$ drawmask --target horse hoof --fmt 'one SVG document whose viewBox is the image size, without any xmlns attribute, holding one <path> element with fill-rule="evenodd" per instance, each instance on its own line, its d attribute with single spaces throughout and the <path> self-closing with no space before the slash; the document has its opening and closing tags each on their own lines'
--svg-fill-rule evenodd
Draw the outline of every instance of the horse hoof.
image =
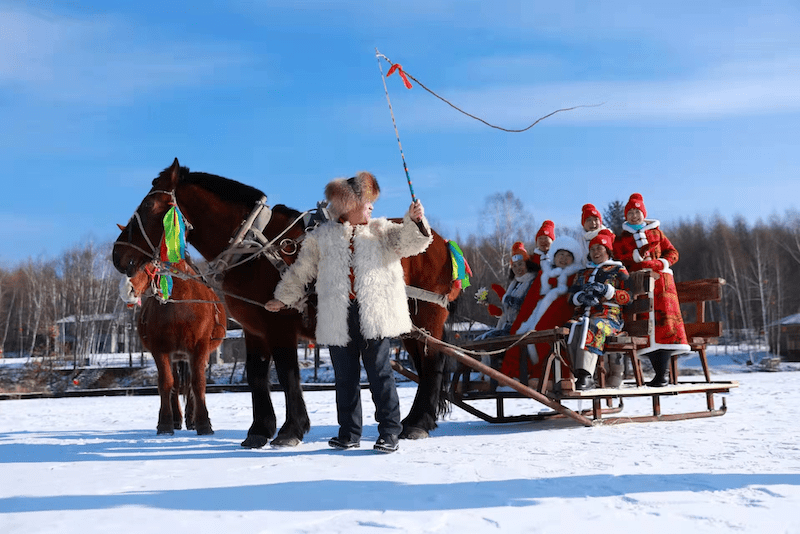
<svg viewBox="0 0 800 534">
<path fill-rule="evenodd" d="M 197 435 L 212 435 L 215 433 L 210 425 L 208 426 L 197 426 L 196 431 Z"/>
<path fill-rule="evenodd" d="M 161 428 L 162 427 L 157 428 L 157 435 L 174 435 L 174 431 L 172 427 L 170 425 L 169 427 Z"/>
<path fill-rule="evenodd" d="M 421 428 L 417 427 L 408 427 L 403 430 L 399 436 L 402 439 L 408 439 L 412 440 L 425 439 L 429 437 L 429 433 L 425 430 Z"/>
<path fill-rule="evenodd" d="M 264 447 L 267 443 L 269 439 L 264 436 L 254 435 L 248 435 L 246 439 L 240 445 L 245 448 L 255 449 Z"/>
<path fill-rule="evenodd" d="M 301 443 L 301 439 L 294 437 L 287 437 L 277 436 L 270 444 L 275 447 L 295 447 Z"/>
</svg>

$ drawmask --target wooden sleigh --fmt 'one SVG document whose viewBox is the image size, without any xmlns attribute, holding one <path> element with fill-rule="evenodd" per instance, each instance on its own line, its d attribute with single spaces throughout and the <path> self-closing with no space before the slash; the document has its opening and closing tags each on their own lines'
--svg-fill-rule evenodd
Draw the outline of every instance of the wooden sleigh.
<svg viewBox="0 0 800 534">
<path fill-rule="evenodd" d="M 712 381 L 705 352 L 708 343 L 721 335 L 721 322 L 705 322 L 705 306 L 707 302 L 720 300 L 723 279 L 708 279 L 677 283 L 678 295 L 682 304 L 695 304 L 694 315 L 684 313 L 685 325 L 691 349 L 699 354 L 705 381 L 678 381 L 677 356 L 672 358 L 670 366 L 670 385 L 663 387 L 644 386 L 638 351 L 647 345 L 647 339 L 653 328 L 653 275 L 649 270 L 632 273 L 630 281 L 632 300 L 624 309 L 625 328 L 619 335 L 608 339 L 607 352 L 623 353 L 633 367 L 633 379 L 616 388 L 605 387 L 605 375 L 603 357 L 598 361 L 597 388 L 585 391 L 573 390 L 571 377 L 559 377 L 562 362 L 570 365 L 566 347 L 568 329 L 564 327 L 466 343 L 460 346 L 453 346 L 427 336 L 424 332 L 416 330 L 408 335 L 428 344 L 457 361 L 457 366 L 449 390 L 449 401 L 473 415 L 490 423 L 501 423 L 542 420 L 554 417 L 570 418 L 586 426 L 632 422 L 667 421 L 720 416 L 726 413 L 727 408 L 724 396 L 720 408 L 715 407 L 714 394 L 727 393 L 739 383 L 734 381 Z M 548 343 L 552 350 L 543 367 L 542 375 L 528 382 L 527 357 L 521 357 L 520 382 L 482 363 L 481 356 L 501 354 L 511 346 L 524 346 L 533 343 Z M 706 395 L 706 410 L 667 414 L 661 412 L 661 398 L 687 394 Z M 529 398 L 551 409 L 527 415 L 505 415 L 505 400 Z M 624 398 L 649 396 L 652 400 L 652 415 L 626 416 L 617 415 L 624 409 Z M 489 391 L 476 389 L 470 375 L 472 371 L 482 373 L 491 379 L 493 386 Z M 591 409 L 577 411 L 565 405 L 565 401 L 591 401 Z M 417 380 L 413 373 L 393 362 L 396 371 L 413 380 Z M 486 400 L 494 400 L 494 416 L 478 406 L 486 406 Z"/>
</svg>

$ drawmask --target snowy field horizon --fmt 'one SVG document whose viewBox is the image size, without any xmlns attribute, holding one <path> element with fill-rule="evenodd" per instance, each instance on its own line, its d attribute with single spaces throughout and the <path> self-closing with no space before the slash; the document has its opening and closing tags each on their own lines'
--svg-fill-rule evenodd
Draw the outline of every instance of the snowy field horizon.
<svg viewBox="0 0 800 534">
<path fill-rule="evenodd" d="M 733 344 L 729 345 L 708 345 L 707 350 L 708 363 L 715 371 L 729 373 L 769 371 L 789 371 L 800 370 L 800 362 L 786 362 L 770 352 L 766 346 L 757 344 Z M 107 368 L 123 368 L 129 366 L 144 371 L 126 381 L 122 380 L 122 386 L 135 387 L 138 381 L 145 380 L 148 387 L 156 385 L 156 372 L 154 360 L 147 351 L 131 353 L 102 353 L 76 357 L 80 371 L 97 371 Z M 298 358 L 302 383 L 333 383 L 334 377 L 327 347 L 321 347 L 319 364 L 315 371 L 313 352 L 298 347 Z M 240 384 L 245 382 L 244 361 L 216 363 L 212 361 L 208 374 L 209 384 Z M 4 357 L 0 357 L 0 377 L 13 377 L 27 366 L 45 361 L 41 358 L 20 357 L 7 352 Z M 699 357 L 694 353 L 679 359 L 679 370 L 682 375 L 696 375 L 702 372 Z M 56 369 L 67 371 L 74 369 L 71 356 L 67 356 Z M 70 391 L 87 387 L 84 383 L 72 384 L 67 381 L 64 388 Z M 400 360 L 410 365 L 405 351 L 401 351 Z M 397 382 L 403 382 L 409 380 L 396 373 Z M 648 358 L 642 358 L 643 365 L 647 368 L 650 364 Z M 366 382 L 366 376 L 362 368 L 362 381 Z M 0 380 L 0 394 L 5 391 Z M 277 385 L 277 378 L 273 376 L 272 382 Z"/>
<path fill-rule="evenodd" d="M 491 425 L 453 406 L 428 440 L 402 441 L 398 453 L 382 456 L 371 449 L 377 433 L 369 391 L 363 391 L 365 425 L 362 448 L 350 451 L 332 451 L 326 441 L 337 432 L 333 391 L 307 391 L 304 395 L 313 427 L 299 447 L 251 450 L 240 447 L 252 418 L 249 393 L 219 393 L 206 396 L 215 435 L 201 437 L 183 429 L 172 436 L 155 435 L 158 401 L 155 396 L 54 398 L 0 401 L 0 533 L 14 533 L 269 532 L 558 532 L 599 528 L 617 533 L 734 532 L 800 533 L 800 433 L 794 412 L 800 398 L 797 383 L 799 364 L 781 363 L 775 372 L 761 372 L 769 354 L 753 350 L 726 353 L 716 346 L 709 357 L 714 380 L 737 380 L 740 386 L 724 396 L 729 411 L 722 417 L 668 422 L 587 427 L 565 420 Z M 663 412 L 704 409 L 703 395 L 662 397 Z M 506 405 L 507 413 L 534 413 L 546 407 L 521 398 Z M 640 415 L 650 411 L 650 399 L 627 399 L 623 414 Z M 404 381 L 399 386 L 402 414 L 408 413 L 417 387 Z M 284 395 L 272 394 L 280 424 L 284 418 Z M 696 357 L 685 357 L 680 364 L 684 370 L 700 369 Z M 571 401 L 571 408 L 589 408 L 587 401 Z M 20 365 L 5 358 L 1 366 Z"/>
</svg>

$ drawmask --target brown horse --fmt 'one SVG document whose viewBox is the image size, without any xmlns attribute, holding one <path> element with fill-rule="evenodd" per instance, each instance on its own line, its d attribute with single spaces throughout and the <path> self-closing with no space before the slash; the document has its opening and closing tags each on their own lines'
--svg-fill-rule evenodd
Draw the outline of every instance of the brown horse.
<svg viewBox="0 0 800 534">
<path fill-rule="evenodd" d="M 226 315 L 222 304 L 213 291 L 205 285 L 190 278 L 184 279 L 179 275 L 196 276 L 197 272 L 184 262 L 172 268 L 179 270 L 173 277 L 172 293 L 168 301 L 162 302 L 154 293 L 153 282 L 157 274 L 153 264 L 146 264 L 130 277 L 126 276 L 120 285 L 120 296 L 130 304 L 141 302 L 141 309 L 137 319 L 137 331 L 144 347 L 150 351 L 155 361 L 158 373 L 158 389 L 161 401 L 157 429 L 157 434 L 171 434 L 182 426 L 178 383 L 191 384 L 182 391 L 186 396 L 186 430 L 196 430 L 198 435 L 213 434 L 205 399 L 206 378 L 205 373 L 210 353 L 220 345 L 225 335 Z M 188 363 L 189 377 L 180 376 L 179 363 Z"/>
<path fill-rule="evenodd" d="M 133 273 L 153 258 L 164 231 L 160 221 L 173 204 L 180 208 L 186 221 L 187 239 L 211 264 L 222 270 L 222 288 L 229 313 L 242 325 L 245 336 L 247 377 L 252 396 L 253 420 L 242 446 L 252 448 L 263 447 L 277 430 L 276 419 L 270 396 L 268 371 L 271 359 L 275 361 L 276 372 L 286 397 L 286 420 L 271 444 L 275 446 L 296 446 L 311 427 L 302 394 L 297 353 L 298 337 L 313 337 L 313 325 L 304 324 L 302 315 L 292 308 L 273 314 L 262 306 L 269 301 L 280 278 L 279 268 L 292 261 L 304 233 L 301 213 L 278 204 L 270 210 L 261 191 L 235 181 L 211 174 L 191 172 L 176 160 L 157 177 L 126 228 L 116 241 L 113 251 L 114 267 L 122 273 Z M 404 260 L 407 284 L 420 288 L 440 299 L 438 304 L 420 300 L 409 300 L 412 317 L 415 324 L 441 339 L 448 305 L 459 292 L 453 288 L 451 260 L 446 242 L 436 234 L 434 242 L 424 254 Z M 436 418 L 446 407 L 444 356 L 415 341 L 406 341 L 406 346 L 420 375 L 420 384 L 410 413 L 404 420 L 403 438 L 423 438 L 436 427 Z M 242 239 L 243 232 L 253 224 L 254 217 L 265 225 L 255 232 L 269 242 L 259 248 Z"/>
</svg>

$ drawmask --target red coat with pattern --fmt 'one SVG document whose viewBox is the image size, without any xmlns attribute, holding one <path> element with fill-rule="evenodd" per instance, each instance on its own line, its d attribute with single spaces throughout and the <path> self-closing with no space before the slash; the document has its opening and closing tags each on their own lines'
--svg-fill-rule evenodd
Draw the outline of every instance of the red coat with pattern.
<svg viewBox="0 0 800 534">
<path fill-rule="evenodd" d="M 622 307 L 629 303 L 631 299 L 631 295 L 627 288 L 628 272 L 620 261 L 608 260 L 598 265 L 592 264 L 577 275 L 575 282 L 568 292 L 571 303 L 575 306 L 572 323 L 577 322 L 585 316 L 588 320 L 588 327 L 584 347 L 588 351 L 601 355 L 604 351 L 606 338 L 619 332 L 623 326 L 622 315 Z M 581 306 L 579 296 L 585 291 L 588 285 L 595 282 L 605 285 L 605 293 L 598 304 L 589 308 Z"/>
<path fill-rule="evenodd" d="M 655 283 L 654 296 L 654 331 L 648 347 L 639 353 L 644 354 L 659 349 L 678 351 L 689 351 L 675 283 L 671 268 L 678 260 L 678 252 L 660 228 L 660 221 L 647 219 L 643 229 L 637 230 L 627 223 L 623 224 L 623 231 L 614 241 L 614 257 L 626 266 L 630 272 L 648 269 L 660 274 Z"/>
</svg>

